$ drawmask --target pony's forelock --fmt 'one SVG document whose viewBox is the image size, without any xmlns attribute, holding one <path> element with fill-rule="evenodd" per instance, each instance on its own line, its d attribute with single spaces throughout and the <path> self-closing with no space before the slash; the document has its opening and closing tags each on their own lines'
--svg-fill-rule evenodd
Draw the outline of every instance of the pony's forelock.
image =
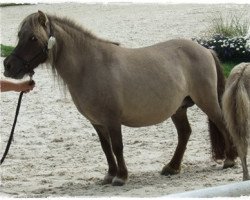
<svg viewBox="0 0 250 200">
<path fill-rule="evenodd" d="M 25 26 L 29 26 L 31 31 L 32 31 L 34 35 L 38 40 L 41 44 L 41 45 L 45 45 L 47 43 L 48 37 L 45 30 L 39 22 L 38 19 L 38 14 L 36 13 L 34 13 L 29 15 L 20 23 L 19 28 L 19 32 L 22 32 L 22 30 Z"/>
</svg>

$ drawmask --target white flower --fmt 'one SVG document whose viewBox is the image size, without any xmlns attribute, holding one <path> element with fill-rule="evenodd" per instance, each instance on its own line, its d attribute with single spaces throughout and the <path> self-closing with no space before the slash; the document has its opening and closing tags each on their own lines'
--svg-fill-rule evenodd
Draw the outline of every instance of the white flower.
<svg viewBox="0 0 250 200">
<path fill-rule="evenodd" d="M 230 48 L 234 48 L 234 45 L 232 44 L 230 44 Z"/>
<path fill-rule="evenodd" d="M 236 48 L 237 51 L 239 51 L 239 48 Z"/>
</svg>

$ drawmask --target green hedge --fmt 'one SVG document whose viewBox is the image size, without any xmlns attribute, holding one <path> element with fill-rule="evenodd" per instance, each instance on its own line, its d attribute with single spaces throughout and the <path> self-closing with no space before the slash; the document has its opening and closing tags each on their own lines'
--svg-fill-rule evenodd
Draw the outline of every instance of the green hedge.
<svg viewBox="0 0 250 200">
<path fill-rule="evenodd" d="M 11 55 L 9 54 L 13 51 L 14 47 L 10 46 L 8 46 L 1 44 L 1 57 L 8 57 L 6 56 Z"/>
</svg>

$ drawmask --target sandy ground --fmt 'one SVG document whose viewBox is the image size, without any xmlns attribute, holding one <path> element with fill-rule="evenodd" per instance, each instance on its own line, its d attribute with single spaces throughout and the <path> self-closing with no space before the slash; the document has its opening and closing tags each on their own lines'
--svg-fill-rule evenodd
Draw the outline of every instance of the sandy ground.
<svg viewBox="0 0 250 200">
<path fill-rule="evenodd" d="M 101 149 L 97 135 L 88 121 L 78 113 L 69 94 L 64 95 L 60 87 L 51 74 L 49 69 L 41 66 L 36 71 L 34 78 L 37 87 L 31 93 L 24 95 L 15 135 L 15 138 L 6 161 L 1 167 L 1 194 L 17 197 L 80 196 L 96 196 L 152 197 L 241 181 L 242 177 L 242 170 L 238 159 L 235 168 L 222 170 L 222 165 L 215 163 L 211 158 L 206 116 L 195 106 L 190 109 L 188 113 L 193 132 L 187 147 L 182 166 L 182 172 L 178 175 L 166 177 L 160 175 L 161 168 L 172 158 L 177 142 L 177 133 L 170 119 L 155 126 L 140 128 L 133 128 L 123 127 L 124 149 L 125 158 L 129 172 L 129 181 L 124 187 L 113 187 L 109 185 L 100 185 L 107 168 L 106 159 Z M 1 8 L 1 43 L 8 45 L 15 45 L 17 41 L 16 36 L 18 26 L 22 19 L 29 14 L 38 10 L 62 16 L 67 16 L 75 20 L 101 37 L 121 42 L 123 46 L 134 47 L 145 46 L 169 39 L 182 37 L 189 38 L 202 34 L 208 26 L 210 18 L 220 12 L 224 13 L 232 11 L 237 13 L 241 10 L 250 10 L 250 6 L 236 5 L 97 5 L 72 4 L 66 4 L 38 5 Z M 11 128 L 18 96 L 17 92 L 1 93 L 1 152 L 3 152 Z M 1 70 L 3 71 L 3 58 L 1 58 Z"/>
</svg>

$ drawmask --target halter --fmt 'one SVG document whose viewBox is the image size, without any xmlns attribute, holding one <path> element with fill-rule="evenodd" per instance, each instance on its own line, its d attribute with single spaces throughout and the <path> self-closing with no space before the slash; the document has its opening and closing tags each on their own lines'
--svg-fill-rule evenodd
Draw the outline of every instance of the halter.
<svg viewBox="0 0 250 200">
<path fill-rule="evenodd" d="M 51 28 L 51 23 L 49 23 L 49 39 L 47 43 L 44 46 L 39 53 L 37 53 L 34 57 L 29 60 L 28 61 L 22 58 L 18 55 L 15 53 L 11 53 L 11 55 L 22 61 L 23 65 L 24 63 L 26 73 L 30 73 L 28 74 L 33 75 L 34 73 L 34 68 L 36 67 L 32 67 L 35 61 L 39 58 L 43 56 L 47 58 L 48 57 L 48 53 L 50 49 L 52 49 L 56 42 L 56 40 L 54 36 L 52 35 L 53 31 L 52 26 Z"/>
<path fill-rule="evenodd" d="M 32 67 L 32 65 L 36 60 L 37 59 L 42 56 L 46 56 L 47 58 L 48 54 L 48 50 L 47 45 L 46 46 L 42 48 L 42 50 L 38 53 L 31 59 L 28 61 L 22 58 L 18 55 L 15 53 L 11 53 L 11 55 L 15 57 L 20 60 L 21 60 L 25 67 L 25 71 L 28 73 L 32 73 L 33 75 L 34 71 L 34 68 L 36 67 Z"/>
</svg>

